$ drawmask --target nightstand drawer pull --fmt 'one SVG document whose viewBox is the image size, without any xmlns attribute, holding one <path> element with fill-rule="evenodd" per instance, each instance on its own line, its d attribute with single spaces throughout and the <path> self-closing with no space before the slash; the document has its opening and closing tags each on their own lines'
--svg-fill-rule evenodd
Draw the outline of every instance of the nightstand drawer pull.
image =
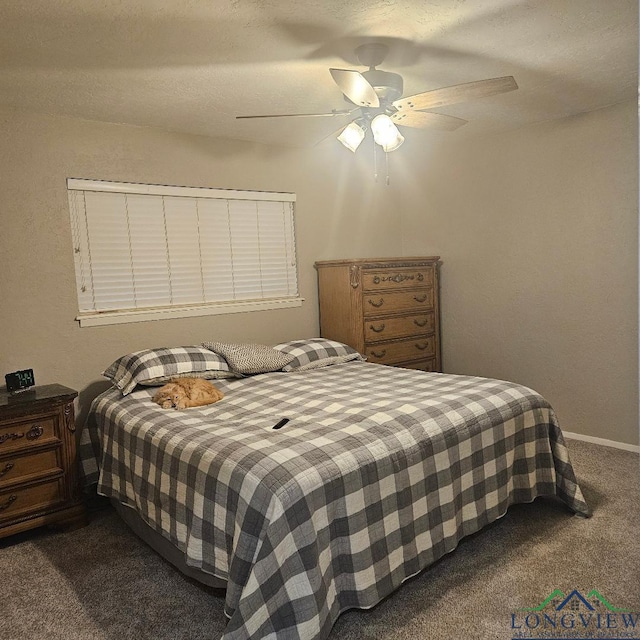
<svg viewBox="0 0 640 640">
<path fill-rule="evenodd" d="M 371 326 L 370 324 L 370 328 L 373 332 L 378 333 L 382 332 L 385 328 L 385 324 L 383 322 L 381 325 L 377 327 L 372 324 Z"/>
<path fill-rule="evenodd" d="M 28 440 L 34 440 L 38 438 L 43 435 L 44 431 L 43 427 L 39 425 L 33 425 L 29 430 L 26 435 Z"/>
<path fill-rule="evenodd" d="M 426 301 L 428 296 L 425 293 L 425 295 L 418 297 L 419 296 L 414 296 L 414 300 L 417 302 L 422 303 Z"/>
<path fill-rule="evenodd" d="M 426 344 L 415 344 L 415 347 L 419 350 L 424 350 L 429 346 L 428 343 L 424 343 Z"/>
<path fill-rule="evenodd" d="M 371 306 L 378 308 L 382 306 L 384 302 L 384 299 L 382 298 L 381 297 L 379 302 L 377 302 L 377 303 L 370 299 L 368 301 Z"/>
<path fill-rule="evenodd" d="M 0 505 L 0 511 L 2 511 L 8 508 L 11 504 L 17 500 L 17 495 L 13 494 L 14 495 L 10 495 L 8 499 L 4 504 Z"/>
<path fill-rule="evenodd" d="M 43 427 L 39 425 L 33 425 L 26 433 L 11 433 L 3 434 L 0 438 L 0 445 L 8 441 L 12 440 L 16 440 L 26 436 L 27 440 L 34 440 L 38 438 L 43 435 L 44 431 Z"/>
<path fill-rule="evenodd" d="M 1 472 L 0 470 L 0 478 L 1 478 L 14 468 L 14 463 L 10 462 L 9 461 Z"/>
<path fill-rule="evenodd" d="M 384 349 L 383 348 L 382 352 L 378 352 L 374 351 L 371 352 L 372 355 L 377 358 L 381 358 L 385 356 L 386 354 L 386 350 Z"/>
<path fill-rule="evenodd" d="M 427 325 L 428 321 L 428 319 L 424 319 L 423 321 L 420 321 L 416 319 L 414 319 L 414 324 L 419 327 L 423 327 Z"/>
<path fill-rule="evenodd" d="M 0 445 L 10 440 L 16 440 L 21 438 L 24 437 L 24 433 L 8 433 L 1 436 L 0 437 Z"/>
</svg>

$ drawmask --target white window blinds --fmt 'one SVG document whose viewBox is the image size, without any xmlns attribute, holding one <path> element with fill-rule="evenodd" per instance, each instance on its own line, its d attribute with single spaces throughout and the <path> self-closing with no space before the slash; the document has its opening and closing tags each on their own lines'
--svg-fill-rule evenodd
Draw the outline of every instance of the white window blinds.
<svg viewBox="0 0 640 640">
<path fill-rule="evenodd" d="M 100 324 L 210 313 L 221 313 L 299 305 L 293 213 L 295 194 L 220 190 L 203 188 L 174 187 L 69 179 L 67 183 L 69 199 L 81 324 Z"/>
</svg>

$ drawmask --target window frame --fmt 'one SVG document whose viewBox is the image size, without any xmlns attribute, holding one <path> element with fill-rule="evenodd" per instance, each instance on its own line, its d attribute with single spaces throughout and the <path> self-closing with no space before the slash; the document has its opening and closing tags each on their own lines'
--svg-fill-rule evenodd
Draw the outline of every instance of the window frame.
<svg viewBox="0 0 640 640">
<path fill-rule="evenodd" d="M 202 187 L 190 187 L 68 178 L 67 187 L 73 244 L 77 301 L 79 311 L 75 319 L 84 327 L 140 322 L 176 318 L 183 318 L 300 307 L 305 299 L 300 296 L 295 231 L 295 212 L 294 205 L 296 198 L 295 193 L 221 189 Z M 296 294 L 293 296 L 190 303 L 181 303 L 140 308 L 130 308 L 82 311 L 82 305 L 80 300 L 82 281 L 81 273 L 83 268 L 80 246 L 78 221 L 72 200 L 78 191 L 86 192 L 90 191 L 174 197 L 191 197 L 230 201 L 241 200 L 291 203 L 291 245 Z M 88 228 L 85 234 L 89 240 Z"/>
</svg>

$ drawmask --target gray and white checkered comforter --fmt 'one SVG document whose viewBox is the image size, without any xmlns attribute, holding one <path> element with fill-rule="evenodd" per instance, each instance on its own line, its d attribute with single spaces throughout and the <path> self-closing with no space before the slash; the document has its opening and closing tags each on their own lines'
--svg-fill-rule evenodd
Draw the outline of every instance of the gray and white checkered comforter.
<svg viewBox="0 0 640 640">
<path fill-rule="evenodd" d="M 99 492 L 136 508 L 144 520 L 184 552 L 187 563 L 228 581 L 225 609 L 229 619 L 223 640 L 252 638 L 305 639 L 326 638 L 339 614 L 348 608 L 370 608 L 413 575 L 456 547 L 460 539 L 502 516 L 510 504 L 528 502 L 541 495 L 558 496 L 573 512 L 589 515 L 552 408 L 540 395 L 525 387 L 498 380 L 419 372 L 362 362 L 351 362 L 299 373 L 271 373 L 238 380 L 215 381 L 226 395 L 223 401 L 207 407 L 182 411 L 163 410 L 149 400 L 154 389 L 142 389 L 124 397 L 114 388 L 95 399 L 80 445 L 81 464 L 87 483 L 97 482 Z M 271 428 L 284 416 L 291 421 L 278 431 Z"/>
</svg>

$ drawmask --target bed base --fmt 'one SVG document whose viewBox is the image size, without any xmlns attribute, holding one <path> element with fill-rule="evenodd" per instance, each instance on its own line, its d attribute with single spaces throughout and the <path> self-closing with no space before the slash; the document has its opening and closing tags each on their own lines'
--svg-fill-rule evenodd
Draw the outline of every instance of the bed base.
<svg viewBox="0 0 640 640">
<path fill-rule="evenodd" d="M 133 508 L 124 505 L 112 498 L 110 502 L 120 517 L 134 533 L 163 558 L 185 575 L 209 587 L 220 589 L 226 589 L 227 585 L 226 581 L 213 575 L 186 564 L 183 553 L 181 552 L 165 538 L 147 525 Z"/>
</svg>

